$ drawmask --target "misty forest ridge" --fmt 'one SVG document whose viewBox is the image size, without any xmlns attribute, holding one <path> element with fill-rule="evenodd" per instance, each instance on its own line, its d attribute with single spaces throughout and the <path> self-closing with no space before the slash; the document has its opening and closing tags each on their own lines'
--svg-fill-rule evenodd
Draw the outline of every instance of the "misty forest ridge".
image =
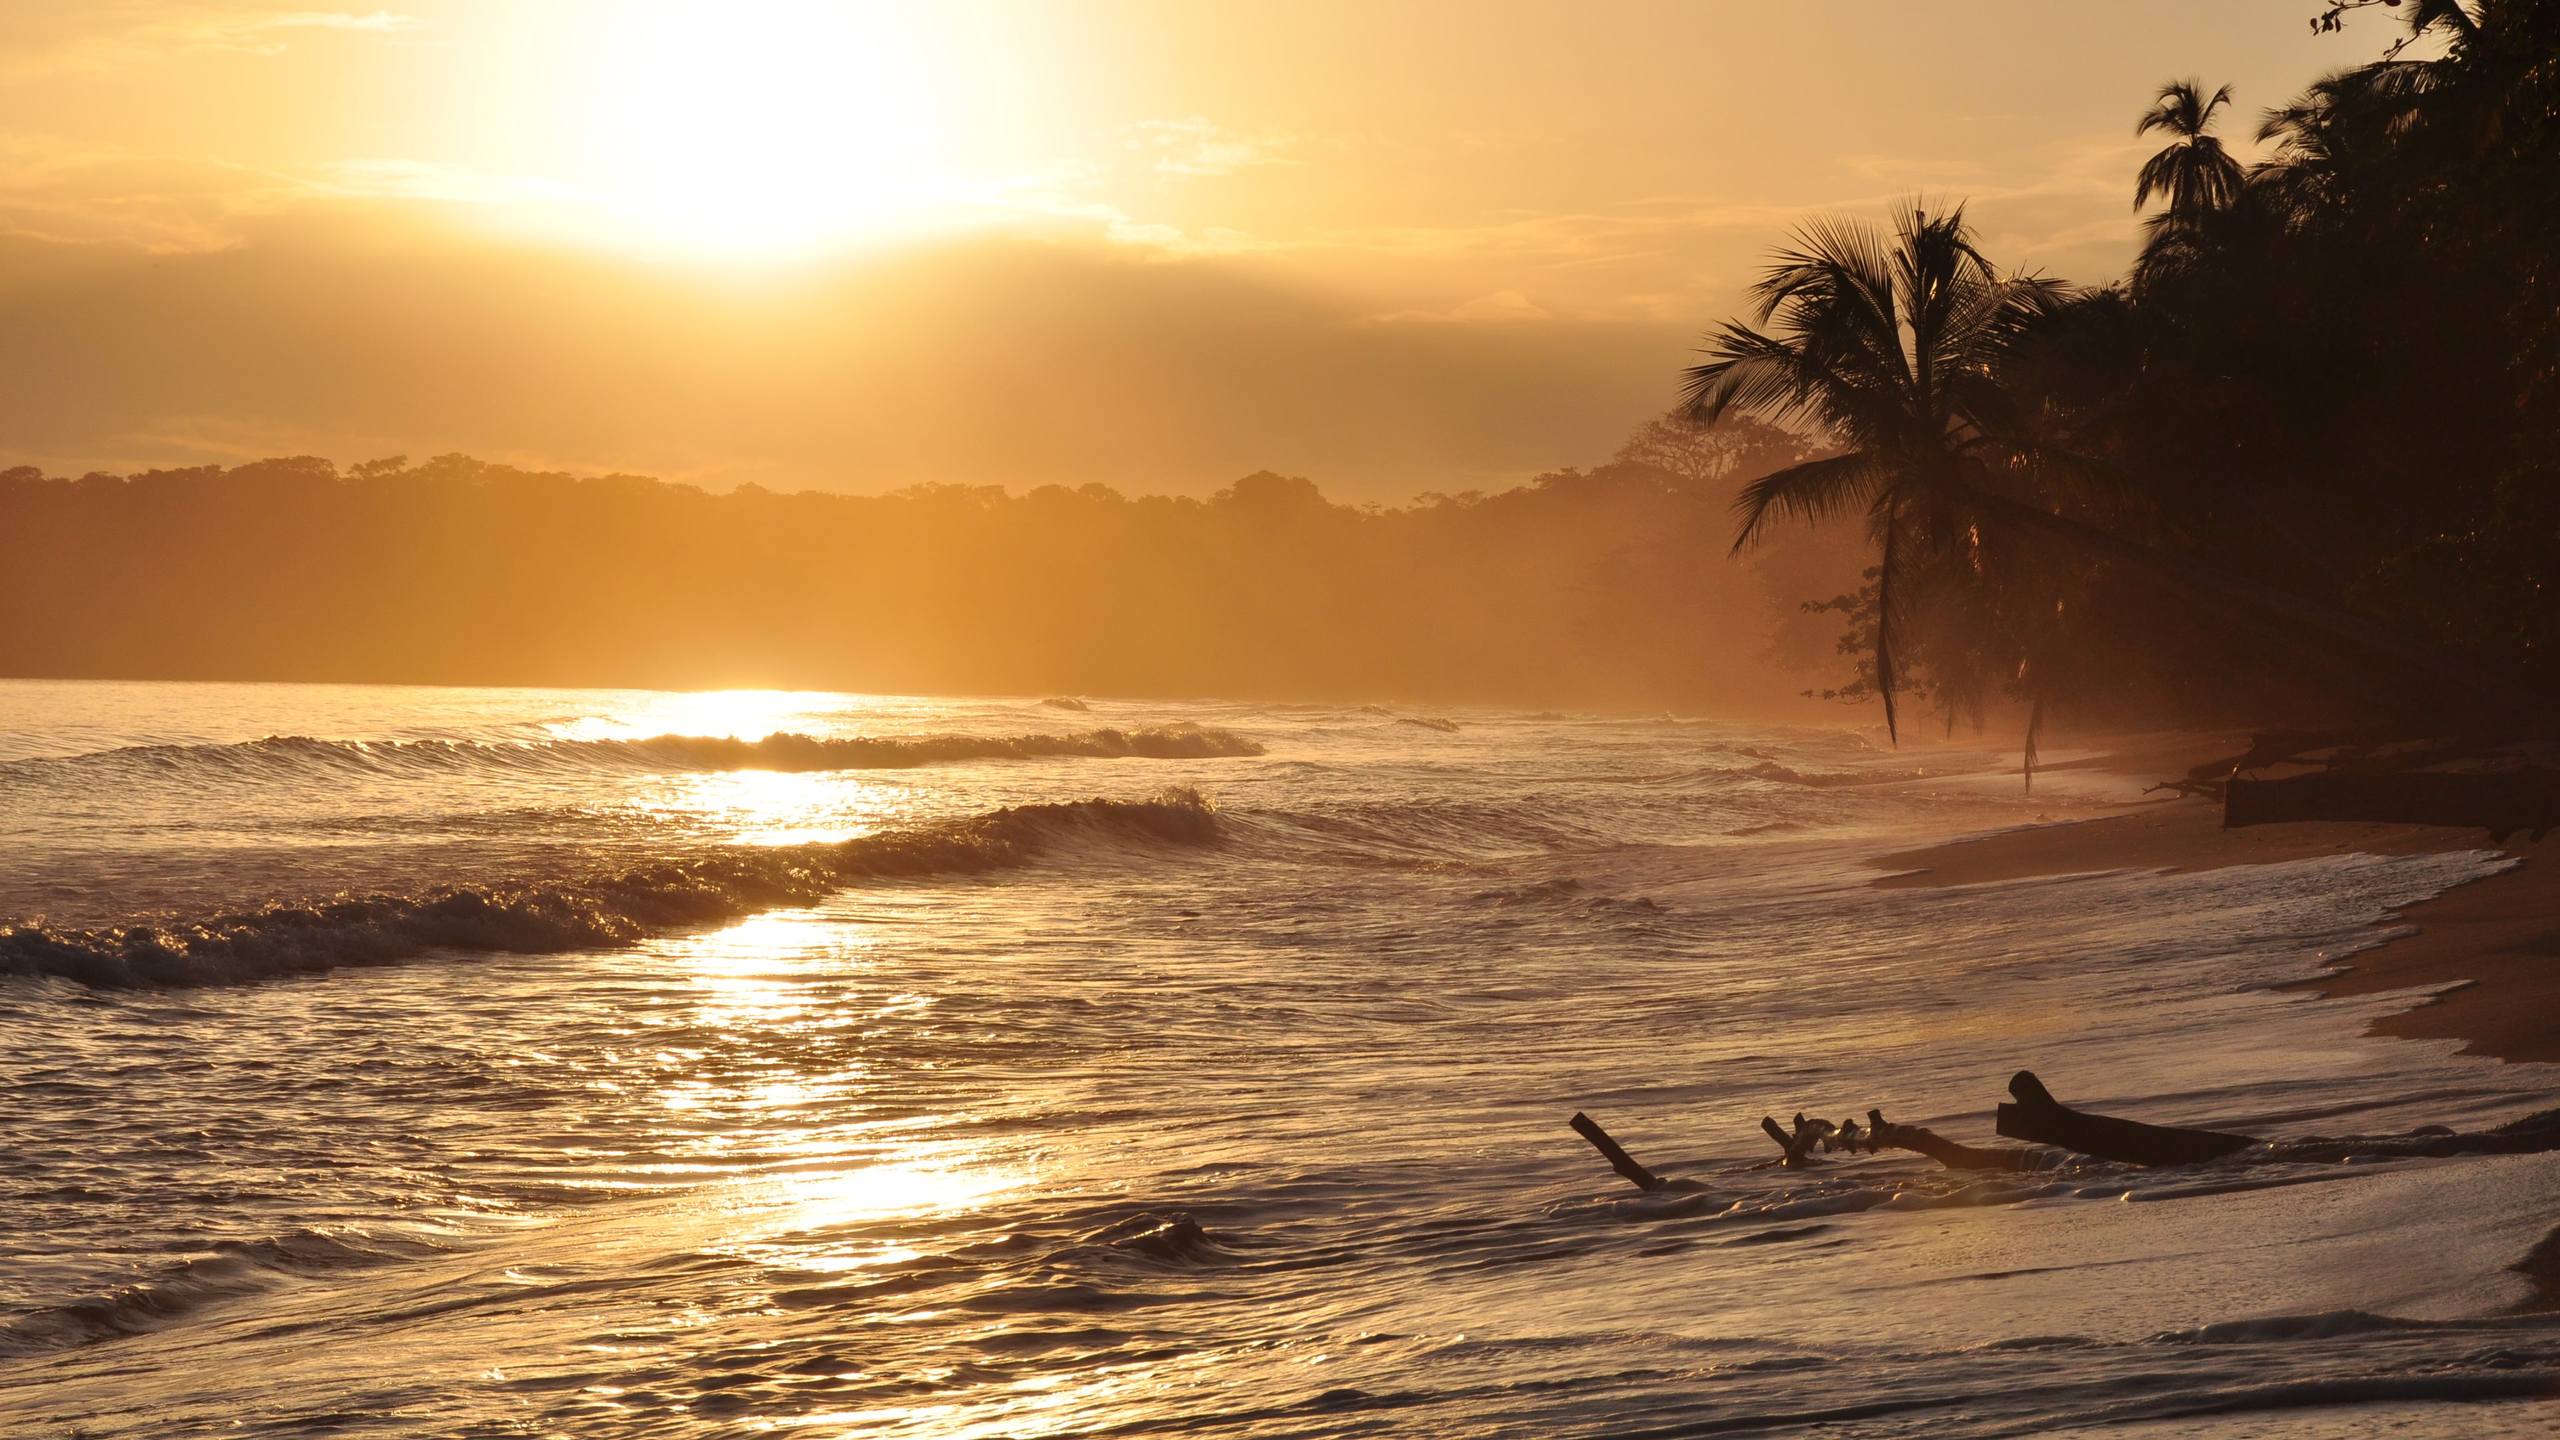
<svg viewBox="0 0 2560 1440">
<path fill-rule="evenodd" d="M 0 630 L 0 672 L 52 676 L 686 686 L 743 682 L 920 693 L 1048 691 L 1495 700 L 1532 704 L 1760 707 L 1829 668 L 1833 623 L 1796 602 L 1855 588 L 1857 558 L 1842 542 L 1797 539 L 1744 566 L 1698 565 L 1727 539 L 1738 483 L 1811 452 L 1791 434 L 1747 424 L 1708 436 L 1657 423 L 1607 463 L 1488 496 L 1435 497 L 1387 509 L 1330 503 L 1306 480 L 1254 474 L 1204 500 L 1058 488 L 924 487 L 878 497 L 742 489 L 722 496 L 642 478 L 539 475 L 461 458 L 337 467 L 312 459 L 57 482 L 25 470 L 0 472 L 0 521 L 19 549 L 0 581 L 0 612 L 52 615 L 52 623 Z"/>
</svg>

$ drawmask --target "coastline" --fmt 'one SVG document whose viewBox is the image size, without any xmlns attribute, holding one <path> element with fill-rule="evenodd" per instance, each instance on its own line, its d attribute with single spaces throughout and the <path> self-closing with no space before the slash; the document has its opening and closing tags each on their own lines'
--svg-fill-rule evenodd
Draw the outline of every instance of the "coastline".
<svg viewBox="0 0 2560 1440">
<path fill-rule="evenodd" d="M 2223 830 L 2218 803 L 2195 797 L 2143 804 L 2122 814 L 2008 830 L 1876 856 L 1868 863 L 1892 872 L 1869 882 L 1877 888 L 1939 887 L 2118 869 L 2198 870 L 2275 863 L 2349 853 L 2400 855 L 2468 850 L 2499 850 L 2519 863 L 2497 873 L 2457 885 L 2379 922 L 2417 928 L 2343 959 L 2336 970 L 2287 986 L 2332 997 L 2420 989 L 2436 992 L 2428 999 L 2374 1021 L 2367 1033 L 2403 1038 L 2460 1040 L 2463 1053 L 2512 1062 L 2560 1062 L 2560 863 L 2522 836 L 2496 847 L 2478 830 L 2386 824 L 2311 822 Z"/>
</svg>

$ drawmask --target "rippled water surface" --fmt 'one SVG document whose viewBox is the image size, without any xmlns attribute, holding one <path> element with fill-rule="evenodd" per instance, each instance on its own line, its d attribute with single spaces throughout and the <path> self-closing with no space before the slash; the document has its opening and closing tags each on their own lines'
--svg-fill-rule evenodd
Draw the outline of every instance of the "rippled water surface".
<svg viewBox="0 0 2560 1440">
<path fill-rule="evenodd" d="M 0 1433 L 44 1435 L 1709 1435 L 2547 1433 L 2560 1341 L 2509 1267 L 2560 1218 L 2560 1168 L 2543 1156 L 1953 1177 L 1909 1155 L 1773 1170 L 1759 1116 L 1884 1110 L 1980 1142 L 2007 1074 L 2030 1065 L 2072 1101 L 2275 1136 L 2493 1123 L 2551 1103 L 2549 1074 L 2359 1035 L 2375 1005 L 2271 990 L 2362 943 L 2392 910 L 2498 862 L 2472 853 L 1876 891 L 1869 857 L 1935 835 L 2094 814 L 2137 793 L 2138 778 L 2061 768 L 2028 801 L 1998 754 L 1889 751 L 1856 731 L 1484 712 L 1018 699 L 0 683 Z M 1642 1194 L 1613 1177 L 1563 1123 L 1583 1109 L 1681 1186 Z"/>
</svg>

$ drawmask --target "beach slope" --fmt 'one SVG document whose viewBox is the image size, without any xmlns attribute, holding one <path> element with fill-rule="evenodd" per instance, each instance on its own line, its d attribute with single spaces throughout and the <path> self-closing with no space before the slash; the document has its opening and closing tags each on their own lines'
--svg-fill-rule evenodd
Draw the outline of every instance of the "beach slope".
<svg viewBox="0 0 2560 1440">
<path fill-rule="evenodd" d="M 2437 993 L 2423 1004 L 2375 1021 L 2374 1033 L 2410 1038 L 2460 1040 L 2465 1052 L 2511 1061 L 2560 1062 L 2560 863 L 2520 836 L 2495 847 L 2481 831 L 2384 824 L 2299 823 L 2224 830 L 2218 801 L 2178 798 L 2091 820 L 2026 827 L 1880 856 L 1872 863 L 1891 872 L 1871 882 L 1879 888 L 1971 885 L 2031 877 L 2130 869 L 2178 871 L 2285 862 L 2346 853 L 2394 855 L 2463 850 L 2503 850 L 2515 865 L 2407 908 L 2391 923 L 2416 929 L 2347 958 L 2339 969 L 2301 985 L 2334 996 L 2421 989 Z"/>
</svg>

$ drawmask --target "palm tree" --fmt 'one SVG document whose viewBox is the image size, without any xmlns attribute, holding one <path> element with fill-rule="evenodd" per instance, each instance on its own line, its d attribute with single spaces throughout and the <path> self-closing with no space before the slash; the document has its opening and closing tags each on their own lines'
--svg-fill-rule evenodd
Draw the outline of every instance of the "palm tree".
<svg viewBox="0 0 2560 1440">
<path fill-rule="evenodd" d="M 1934 218 L 1913 204 L 1898 210 L 1890 238 L 1872 225 L 1836 218 L 1805 225 L 1753 290 L 1758 312 L 1751 323 L 1729 322 L 1709 337 L 1705 361 L 1684 372 L 1683 412 L 1709 424 L 1734 411 L 1756 412 L 1775 422 L 1811 421 L 1842 445 L 1843 453 L 1786 467 L 1746 485 L 1737 497 L 1737 552 L 1757 538 L 1774 515 L 1814 521 L 1863 510 L 1879 552 L 1873 666 L 1889 734 L 1898 738 L 1895 667 L 1915 585 L 1934 574 L 1980 569 L 1984 539 L 1983 496 L 2022 459 L 2011 406 L 1994 373 L 2002 355 L 2021 328 L 2065 298 L 2062 286 L 2039 278 L 1999 275 L 1971 240 L 1961 207 Z"/>
<path fill-rule="evenodd" d="M 2421 194 L 2446 178 L 2445 172 L 2492 150 L 2513 146 L 2538 171 L 2550 136 L 2549 55 L 2560 39 L 2560 21 L 2550 9 L 2489 0 L 2412 0 L 2405 17 L 2407 32 L 2380 60 L 2326 76 L 2288 104 L 2268 112 L 2258 137 L 2275 151 L 2251 183 L 2269 188 L 2305 223 L 2340 207 L 2358 187 Z M 2403 58 L 2405 48 L 2432 39 L 2443 47 L 2433 57 Z M 2355 5 L 2333 5 L 2328 21 Z"/>
<path fill-rule="evenodd" d="M 2137 136 L 2161 129 L 2176 138 L 2153 156 L 2139 171 L 2134 208 L 2143 209 L 2155 193 L 2165 199 L 2169 218 L 2187 220 L 2228 208 L 2239 195 L 2243 180 L 2242 169 L 2211 132 L 2217 111 L 2232 100 L 2232 90 L 2227 84 L 2205 98 L 2198 81 L 2190 79 L 2165 83 L 2137 123 Z"/>
<path fill-rule="evenodd" d="M 1681 414 L 1709 424 L 1739 410 L 1781 424 L 1808 423 L 1840 446 L 1840 453 L 1788 466 L 1745 485 L 1736 497 L 1738 554 L 1780 516 L 1816 523 L 1862 511 L 1877 549 L 1873 672 L 1889 735 L 1898 741 L 1897 670 L 1918 587 L 1931 586 L 1975 622 L 1997 610 L 1998 560 L 2033 555 L 2037 541 L 2066 548 L 2082 562 L 2117 563 L 2219 607 L 2216 617 L 2318 642 L 2402 678 L 2436 703 L 2463 693 L 2503 703 L 2508 688 L 2361 618 L 2064 513 L 2065 490 L 2087 497 L 2127 493 L 2112 468 L 2085 455 L 2015 383 L 2017 362 L 2069 309 L 2073 293 L 2050 279 L 2000 274 L 1973 244 L 1961 207 L 1934 218 L 1913 204 L 1897 210 L 1891 235 L 1851 219 L 1820 219 L 1803 226 L 1754 287 L 1753 320 L 1728 322 L 1708 336 L 1703 362 L 1684 371 Z M 1992 656 L 1986 662 L 2015 665 L 2030 692 L 2040 689 L 2022 661 Z"/>
</svg>

